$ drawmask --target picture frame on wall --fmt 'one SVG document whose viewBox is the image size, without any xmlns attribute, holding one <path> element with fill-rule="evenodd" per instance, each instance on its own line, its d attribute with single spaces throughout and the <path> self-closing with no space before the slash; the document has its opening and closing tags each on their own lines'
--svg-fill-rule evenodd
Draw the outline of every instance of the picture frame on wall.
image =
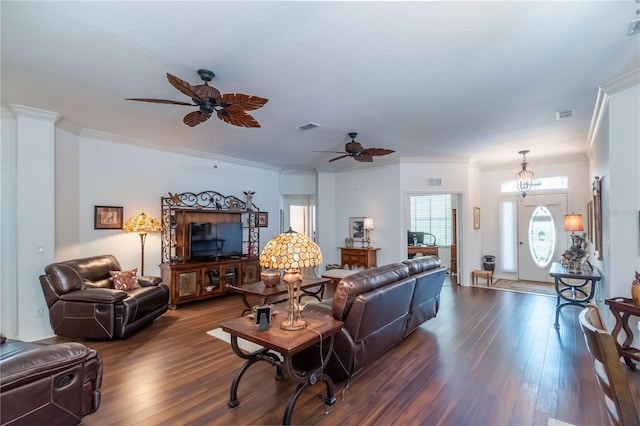
<svg viewBox="0 0 640 426">
<path fill-rule="evenodd" d="M 363 242 L 365 237 L 364 224 L 364 217 L 349 217 L 349 238 L 351 238 L 353 242 Z"/>
<path fill-rule="evenodd" d="M 478 207 L 474 207 L 473 210 L 473 223 L 474 229 L 480 229 L 480 208 Z"/>
<path fill-rule="evenodd" d="M 595 251 L 594 253 L 597 260 L 603 260 L 602 225 L 602 202 L 601 198 L 602 182 L 602 177 L 595 176 L 593 180 L 592 185 L 593 202 L 594 220 L 594 241 Z"/>
<path fill-rule="evenodd" d="M 94 229 L 123 229 L 123 206 L 94 206 Z"/>
<path fill-rule="evenodd" d="M 258 224 L 259 227 L 268 227 L 268 212 L 258 212 L 257 216 Z"/>
<path fill-rule="evenodd" d="M 593 200 L 590 200 L 587 204 L 587 225 L 586 232 L 588 241 L 592 243 L 594 242 L 593 227 L 594 229 L 593 206 Z"/>
</svg>

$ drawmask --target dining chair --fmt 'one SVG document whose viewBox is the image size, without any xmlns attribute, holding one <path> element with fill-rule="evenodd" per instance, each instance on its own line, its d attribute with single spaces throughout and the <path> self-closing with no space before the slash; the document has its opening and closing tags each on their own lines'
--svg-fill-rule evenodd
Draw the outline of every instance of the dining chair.
<svg viewBox="0 0 640 426">
<path fill-rule="evenodd" d="M 578 316 L 588 349 L 594 359 L 594 367 L 597 381 L 604 394 L 605 403 L 610 419 L 614 425 L 640 425 L 640 417 L 635 407 L 632 395 L 628 384 L 614 339 L 606 330 L 602 322 L 598 307 L 591 302 Z"/>
</svg>

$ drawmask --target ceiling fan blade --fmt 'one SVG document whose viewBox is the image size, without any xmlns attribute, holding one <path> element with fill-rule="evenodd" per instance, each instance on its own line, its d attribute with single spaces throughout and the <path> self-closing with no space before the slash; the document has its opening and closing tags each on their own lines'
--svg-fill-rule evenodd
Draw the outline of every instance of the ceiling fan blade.
<svg viewBox="0 0 640 426">
<path fill-rule="evenodd" d="M 186 115 L 183 120 L 184 124 L 189 125 L 187 126 L 193 127 L 206 121 L 211 117 L 211 113 L 204 113 L 199 110 L 197 110 Z"/>
<path fill-rule="evenodd" d="M 222 120 L 230 124 L 241 127 L 245 127 L 256 128 L 261 127 L 259 123 L 250 115 L 241 110 L 235 110 L 228 108 L 224 108 L 218 111 L 217 112 L 217 116 Z"/>
<path fill-rule="evenodd" d="M 235 111 L 246 111 L 255 110 L 261 107 L 268 102 L 268 99 L 255 96 L 237 93 L 238 94 L 226 94 L 218 96 L 217 103 L 223 105 L 229 105 L 225 108 Z"/>
<path fill-rule="evenodd" d="M 329 160 L 329 162 L 332 162 L 343 158 L 351 156 L 348 154 L 344 154 L 346 155 L 339 156 Z"/>
<path fill-rule="evenodd" d="M 345 154 L 349 154 L 343 151 L 313 151 L 311 152 L 324 153 L 332 153 Z"/>
<path fill-rule="evenodd" d="M 167 78 L 170 84 L 182 93 L 191 98 L 199 98 L 194 91 L 194 87 L 187 82 L 178 78 L 171 74 L 167 73 Z"/>
<path fill-rule="evenodd" d="M 193 91 L 199 99 L 205 100 L 210 100 L 215 101 L 220 95 L 219 90 L 211 86 L 205 85 L 199 85 L 197 86 L 192 86 Z"/>
<path fill-rule="evenodd" d="M 362 162 L 373 162 L 373 158 L 372 155 L 365 150 L 365 151 L 359 153 L 355 155 L 354 159 L 357 161 Z"/>
<path fill-rule="evenodd" d="M 127 98 L 124 100 L 129 100 L 147 102 L 155 103 L 170 104 L 181 105 L 192 106 L 196 106 L 195 104 L 186 102 L 167 100 L 160 99 L 142 98 Z"/>
<path fill-rule="evenodd" d="M 349 153 L 358 153 L 364 150 L 363 146 L 360 143 L 353 141 L 346 143 L 345 147 L 345 151 Z"/>
<path fill-rule="evenodd" d="M 396 152 L 393 150 L 386 149 L 380 148 L 369 148 L 365 150 L 366 152 L 373 156 L 379 156 L 386 155 Z"/>
</svg>

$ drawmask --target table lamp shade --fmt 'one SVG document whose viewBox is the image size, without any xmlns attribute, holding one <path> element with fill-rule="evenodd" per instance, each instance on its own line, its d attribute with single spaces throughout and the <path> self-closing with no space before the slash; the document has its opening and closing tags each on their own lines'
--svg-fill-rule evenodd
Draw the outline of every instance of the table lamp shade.
<svg viewBox="0 0 640 426">
<path fill-rule="evenodd" d="M 369 217 L 365 217 L 364 220 L 363 225 L 363 229 L 368 230 L 373 230 L 374 228 L 374 224 L 373 219 Z"/>
<path fill-rule="evenodd" d="M 277 236 L 267 243 L 261 252 L 260 257 L 260 265 L 265 268 L 272 268 L 288 270 L 298 270 L 305 267 L 311 267 L 316 266 L 322 263 L 322 255 L 319 247 L 310 239 L 306 235 L 290 230 Z"/>
<path fill-rule="evenodd" d="M 571 232 L 580 231 L 584 231 L 583 223 L 581 214 L 571 214 L 569 215 L 565 215 L 564 223 L 564 227 L 566 231 L 573 231 Z"/>
<path fill-rule="evenodd" d="M 279 325 L 282 329 L 291 331 L 306 328 L 306 322 L 302 319 L 299 307 L 299 296 L 302 277 L 300 273 L 300 268 L 313 267 L 322 263 L 322 255 L 318 246 L 305 235 L 290 230 L 277 236 L 267 243 L 260 254 L 260 265 L 264 268 L 284 269 L 285 273 L 282 279 L 287 284 L 289 304 L 287 318 Z"/>
</svg>

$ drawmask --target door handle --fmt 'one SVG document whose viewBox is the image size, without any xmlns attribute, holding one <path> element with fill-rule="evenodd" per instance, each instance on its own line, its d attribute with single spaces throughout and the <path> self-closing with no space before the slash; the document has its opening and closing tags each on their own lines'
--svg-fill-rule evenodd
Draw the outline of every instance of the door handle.
<svg viewBox="0 0 640 426">
<path fill-rule="evenodd" d="M 523 242 L 519 242 L 520 245 L 523 245 Z"/>
</svg>

